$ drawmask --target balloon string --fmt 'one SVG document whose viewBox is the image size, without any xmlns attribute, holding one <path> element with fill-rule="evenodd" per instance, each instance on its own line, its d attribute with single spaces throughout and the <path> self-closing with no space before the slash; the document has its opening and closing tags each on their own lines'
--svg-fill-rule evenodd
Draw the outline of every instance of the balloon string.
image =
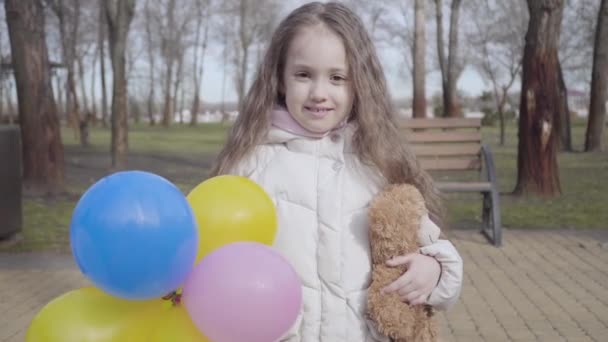
<svg viewBox="0 0 608 342">
<path fill-rule="evenodd" d="M 170 300 L 173 305 L 179 305 L 181 302 L 181 294 L 177 293 L 177 291 L 172 291 L 172 292 L 162 297 L 163 300 Z"/>
</svg>

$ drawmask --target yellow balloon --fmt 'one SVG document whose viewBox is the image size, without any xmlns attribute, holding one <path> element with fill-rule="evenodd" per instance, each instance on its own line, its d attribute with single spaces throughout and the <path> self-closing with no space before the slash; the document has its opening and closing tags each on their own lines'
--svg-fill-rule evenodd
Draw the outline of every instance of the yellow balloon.
<svg viewBox="0 0 608 342">
<path fill-rule="evenodd" d="M 274 240 L 277 229 L 277 216 L 273 202 L 263 188 L 253 181 L 244 177 L 228 175 L 223 175 L 208 179 L 197 186 L 191 191 L 187 198 L 195 214 L 199 233 L 199 245 L 196 263 L 213 250 L 226 244 L 239 241 L 253 241 L 271 245 Z"/>
<path fill-rule="evenodd" d="M 161 300 L 139 301 L 131 301 L 113 297 L 94 287 L 85 287 L 64 294 L 54 299 L 42 308 L 33 319 L 26 333 L 26 342 L 81 342 L 132 341 L 134 337 L 143 335 L 149 328 L 141 318 L 155 306 L 160 305 Z"/>
<path fill-rule="evenodd" d="M 164 342 L 169 341 L 192 342 L 210 342 L 198 329 L 191 320 L 187 312 L 184 307 L 180 305 L 176 305 L 168 308 L 161 308 L 158 313 L 154 315 L 156 322 L 154 325 L 150 325 L 150 337 L 145 341 L 150 342 Z"/>
</svg>

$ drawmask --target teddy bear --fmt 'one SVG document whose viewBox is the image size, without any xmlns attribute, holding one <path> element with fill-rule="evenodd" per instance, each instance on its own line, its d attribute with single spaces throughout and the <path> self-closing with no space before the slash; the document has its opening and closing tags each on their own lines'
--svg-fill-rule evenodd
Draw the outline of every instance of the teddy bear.
<svg viewBox="0 0 608 342">
<path fill-rule="evenodd" d="M 369 224 L 369 233 L 372 263 L 372 282 L 368 291 L 367 306 L 367 312 L 369 317 L 375 324 L 378 331 L 395 342 L 426 342 L 437 341 L 438 335 L 438 328 L 432 307 L 428 305 L 419 305 L 411 306 L 401 300 L 396 292 L 384 294 L 381 290 L 398 278 L 406 271 L 406 266 L 392 267 L 386 265 L 386 261 L 393 257 L 416 252 L 423 245 L 431 243 L 437 240 L 440 232 L 435 224 L 420 224 L 426 220 L 430 221 L 423 197 L 415 186 L 408 184 L 388 185 L 371 200 L 368 214 Z"/>
</svg>

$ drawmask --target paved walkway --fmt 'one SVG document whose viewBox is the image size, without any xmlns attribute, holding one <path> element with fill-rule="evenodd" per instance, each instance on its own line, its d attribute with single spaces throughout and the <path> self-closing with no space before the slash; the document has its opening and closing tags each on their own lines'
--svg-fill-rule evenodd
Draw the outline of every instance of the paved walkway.
<svg viewBox="0 0 608 342">
<path fill-rule="evenodd" d="M 440 314 L 442 341 L 608 341 L 608 231 L 584 232 L 507 230 L 504 234 L 504 247 L 498 249 L 491 246 L 475 231 L 453 231 L 451 237 L 465 260 L 465 283 L 460 302 L 446 314 Z M 25 332 L 31 319 L 42 306 L 55 297 L 65 292 L 88 284 L 75 267 L 69 255 L 39 254 L 15 255 L 0 254 L 0 342 L 23 341 Z"/>
</svg>

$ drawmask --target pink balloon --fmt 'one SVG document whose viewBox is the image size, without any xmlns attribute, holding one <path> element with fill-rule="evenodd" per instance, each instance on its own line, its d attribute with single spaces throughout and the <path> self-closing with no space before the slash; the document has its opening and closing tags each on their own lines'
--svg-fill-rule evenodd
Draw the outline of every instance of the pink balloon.
<svg viewBox="0 0 608 342">
<path fill-rule="evenodd" d="M 302 290 L 299 277 L 288 262 L 271 247 L 255 242 L 235 242 L 217 249 L 202 259 L 195 267 L 184 284 L 182 300 L 192 320 L 204 335 L 214 342 L 272 342 L 281 338 L 293 325 L 300 311 L 302 299 Z"/>
</svg>

